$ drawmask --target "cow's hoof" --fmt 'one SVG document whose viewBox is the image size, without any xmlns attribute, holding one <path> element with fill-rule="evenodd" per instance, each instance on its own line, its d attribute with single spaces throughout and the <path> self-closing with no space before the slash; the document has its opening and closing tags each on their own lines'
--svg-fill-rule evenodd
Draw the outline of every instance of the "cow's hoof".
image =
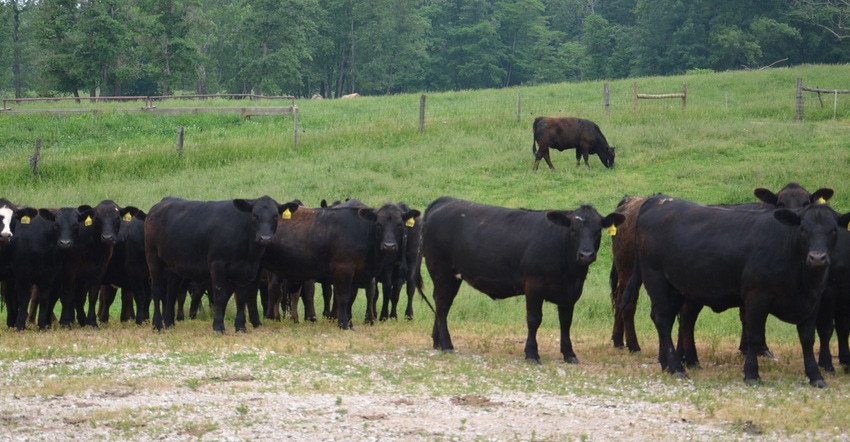
<svg viewBox="0 0 850 442">
<path fill-rule="evenodd" d="M 577 357 L 575 356 L 564 357 L 564 361 L 569 364 L 579 364 L 579 361 Z"/>
<path fill-rule="evenodd" d="M 542 365 L 541 360 L 540 362 L 539 358 L 528 358 L 528 357 L 524 360 L 528 363 L 534 365 Z"/>
<path fill-rule="evenodd" d="M 214 329 L 215 334 L 218 336 L 224 336 L 226 334 L 224 330 L 223 329 L 219 330 Z"/>
<path fill-rule="evenodd" d="M 625 347 L 626 346 L 622 343 L 614 342 L 613 345 L 614 348 L 619 349 L 624 349 Z"/>
<path fill-rule="evenodd" d="M 828 386 L 827 385 L 823 379 L 819 380 L 811 381 L 810 384 L 811 385 L 818 388 L 825 388 Z"/>
<path fill-rule="evenodd" d="M 775 359 L 775 357 L 773 353 L 768 349 L 764 349 L 759 355 L 760 356 L 771 359 Z"/>
<path fill-rule="evenodd" d="M 828 375 L 835 376 L 836 374 L 834 367 L 827 367 L 821 366 L 822 371 L 826 373 Z"/>
<path fill-rule="evenodd" d="M 639 345 L 635 345 L 633 346 L 629 345 L 628 348 L 630 353 L 637 353 L 641 352 L 641 348 Z"/>
<path fill-rule="evenodd" d="M 253 323 L 252 322 L 252 326 L 255 328 L 258 328 L 262 326 L 262 323 L 258 321 L 259 322 Z"/>
<path fill-rule="evenodd" d="M 676 380 L 680 380 L 681 381 L 690 379 L 688 375 L 684 372 L 677 372 L 673 374 Z"/>
<path fill-rule="evenodd" d="M 453 349 L 443 349 L 442 352 L 444 354 L 454 354 L 455 352 L 455 350 Z"/>
<path fill-rule="evenodd" d="M 247 334 L 247 328 L 243 327 L 241 328 L 237 328 L 235 329 L 236 333 L 243 333 Z"/>
<path fill-rule="evenodd" d="M 744 379 L 745 385 L 753 387 L 758 386 L 762 383 L 760 378 L 751 378 L 749 379 Z"/>
</svg>

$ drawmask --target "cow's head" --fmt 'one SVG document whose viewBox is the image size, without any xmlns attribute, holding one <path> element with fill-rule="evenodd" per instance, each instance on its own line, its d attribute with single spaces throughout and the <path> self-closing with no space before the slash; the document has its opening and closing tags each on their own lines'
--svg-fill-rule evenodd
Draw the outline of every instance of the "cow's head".
<svg viewBox="0 0 850 442">
<path fill-rule="evenodd" d="M 620 225 L 625 219 L 625 215 L 618 213 L 612 213 L 603 218 L 591 205 L 582 205 L 579 209 L 572 211 L 551 211 L 547 213 L 547 219 L 554 224 L 569 229 L 568 236 L 568 248 L 575 253 L 575 262 L 582 265 L 589 265 L 596 260 L 598 250 L 600 246 L 602 229 Z"/>
<path fill-rule="evenodd" d="M 39 216 L 54 222 L 54 238 L 59 249 L 64 250 L 68 250 L 73 247 L 80 231 L 80 226 L 86 224 L 93 214 L 91 209 L 81 212 L 76 208 L 66 207 L 54 210 L 44 209 L 39 209 Z"/>
<path fill-rule="evenodd" d="M 0 203 L 0 245 L 6 245 L 11 242 L 13 235 L 13 222 L 15 215 L 16 208 L 10 203 L 4 201 Z"/>
<path fill-rule="evenodd" d="M 809 193 L 806 189 L 796 182 L 790 182 L 775 194 L 769 190 L 764 188 L 755 188 L 754 195 L 765 204 L 764 206 L 775 208 L 787 208 L 792 209 L 804 207 L 816 203 L 824 203 L 832 197 L 834 193 L 833 189 L 825 188 L 819 189 L 813 193 Z"/>
<path fill-rule="evenodd" d="M 798 210 L 778 209 L 773 212 L 774 218 L 785 225 L 798 228 L 799 232 L 797 242 L 799 250 L 806 256 L 806 265 L 811 268 L 826 269 L 830 263 L 830 256 L 836 243 L 839 228 L 846 229 L 850 220 L 850 213 L 839 215 L 831 208 L 823 204 L 814 204 Z"/>
<path fill-rule="evenodd" d="M 264 196 L 254 200 L 234 199 L 233 204 L 239 211 L 251 214 L 251 229 L 254 236 L 253 241 L 260 246 L 268 246 L 271 242 L 277 229 L 278 223 L 280 217 L 287 217 L 298 209 L 299 204 L 292 202 L 281 205 L 269 196 Z"/>
<path fill-rule="evenodd" d="M 598 149 L 597 154 L 601 161 L 607 168 L 612 169 L 614 168 L 615 154 L 615 147 L 609 146 L 606 148 Z"/>
<path fill-rule="evenodd" d="M 104 200 L 93 208 L 87 205 L 78 206 L 79 213 L 86 213 L 90 215 L 83 220 L 83 229 L 93 229 L 94 234 L 99 236 L 100 241 L 107 245 L 114 245 L 117 241 L 121 226 L 122 220 L 126 217 L 131 218 L 138 209 L 133 207 L 120 208 L 113 200 Z"/>
<path fill-rule="evenodd" d="M 405 233 L 406 225 L 421 214 L 417 209 L 409 209 L 405 210 L 395 204 L 388 203 L 377 210 L 367 207 L 362 207 L 358 209 L 358 216 L 362 219 L 366 221 L 375 223 L 375 236 L 377 240 L 377 245 L 382 253 L 394 253 L 400 251 L 400 243 Z"/>
</svg>

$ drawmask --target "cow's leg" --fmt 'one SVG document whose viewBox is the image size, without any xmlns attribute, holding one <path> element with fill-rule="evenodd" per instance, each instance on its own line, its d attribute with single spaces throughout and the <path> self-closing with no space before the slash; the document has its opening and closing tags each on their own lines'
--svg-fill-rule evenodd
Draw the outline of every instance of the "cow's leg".
<svg viewBox="0 0 850 442">
<path fill-rule="evenodd" d="M 315 322 L 317 320 L 314 301 L 315 295 L 315 283 L 311 279 L 302 283 L 301 294 L 301 298 L 304 309 L 304 317 L 305 321 Z"/>
<path fill-rule="evenodd" d="M 387 277 L 385 274 L 382 281 L 380 281 L 382 286 L 382 307 L 379 319 L 381 321 L 386 321 L 390 316 L 389 312 L 390 308 L 390 304 L 392 300 L 392 293 L 393 289 L 392 284 L 392 276 Z M 377 296 L 377 289 L 376 294 Z"/>
<path fill-rule="evenodd" d="M 746 313 L 746 308 L 742 306 L 739 310 L 739 316 L 742 326 L 742 330 L 741 337 L 739 345 L 739 350 L 741 354 L 746 355 L 749 347 L 747 340 Z M 762 356 L 770 358 L 774 358 L 773 354 L 765 343 L 759 350 L 758 356 Z"/>
<path fill-rule="evenodd" d="M 405 318 L 411 321 L 414 317 L 413 304 L 413 299 L 415 295 L 415 289 L 416 291 L 415 283 L 412 278 L 408 278 L 405 285 L 405 289 L 407 294 L 407 306 L 405 312 Z"/>
<path fill-rule="evenodd" d="M 162 330 L 163 327 L 162 302 L 165 298 L 165 294 L 167 289 L 167 276 L 164 261 L 149 256 L 148 261 L 150 274 L 151 288 L 151 298 L 153 305 L 152 323 L 154 330 Z M 140 324 L 138 317 L 137 318 L 137 324 Z"/>
<path fill-rule="evenodd" d="M 229 293 L 234 293 L 236 308 L 236 315 L 234 323 L 236 332 L 247 333 L 246 316 L 247 299 L 249 296 L 248 291 L 246 287 L 239 287 L 234 290 L 229 287 L 225 289 Z M 257 297 L 257 287 L 255 286 L 251 296 Z M 254 302 L 256 310 L 256 299 Z"/>
<path fill-rule="evenodd" d="M 841 291 L 844 295 L 836 302 L 834 314 L 835 320 L 835 329 L 837 337 L 838 353 L 838 358 L 839 364 L 843 366 L 845 373 L 850 372 L 850 345 L 848 345 L 848 339 L 850 336 L 850 298 L 850 290 Z"/>
<path fill-rule="evenodd" d="M 573 364 L 580 363 L 574 352 L 572 346 L 570 332 L 574 309 L 574 304 L 569 305 L 559 305 L 558 308 L 559 320 L 561 333 L 560 334 L 560 348 L 565 362 Z"/>
<path fill-rule="evenodd" d="M 354 293 L 356 289 L 352 287 L 353 274 L 340 269 L 335 271 L 333 282 L 333 295 L 339 328 L 346 330 L 352 328 L 350 313 L 350 302 L 353 302 Z"/>
<path fill-rule="evenodd" d="M 684 363 L 687 368 L 699 368 L 700 366 L 695 345 L 695 324 L 703 307 L 702 305 L 686 301 L 682 305 L 679 316 L 679 328 L 678 341 L 676 350 L 677 356 Z"/>
<path fill-rule="evenodd" d="M 815 331 L 817 319 L 817 315 L 813 314 L 805 321 L 797 325 L 798 334 L 803 353 L 805 372 L 810 381 L 810 385 L 815 386 L 819 388 L 823 388 L 827 386 L 819 369 L 814 354 L 813 348 L 815 337 Z"/>
<path fill-rule="evenodd" d="M 663 371 L 665 370 L 679 378 L 683 379 L 687 378 L 680 359 L 677 355 L 672 340 L 672 328 L 677 315 L 681 309 L 682 303 L 681 295 L 669 284 L 664 275 L 642 267 L 641 272 L 646 290 L 650 297 L 651 303 L 651 316 L 657 331 L 659 342 L 659 351 L 658 358 Z"/>
<path fill-rule="evenodd" d="M 540 360 L 537 341 L 536 337 L 538 329 L 542 322 L 542 310 L 543 298 L 532 288 L 526 287 L 526 309 L 527 331 L 527 337 L 524 352 L 527 361 L 540 364 Z M 560 314 L 560 305 L 559 307 L 559 316 Z"/>
<path fill-rule="evenodd" d="M 365 288 L 367 304 L 365 323 L 373 325 L 377 319 L 376 305 L 377 303 L 377 283 L 376 278 L 372 278 L 370 282 Z M 351 302 L 353 303 L 353 299 Z"/>
<path fill-rule="evenodd" d="M 264 304 L 264 318 L 271 319 L 277 321 L 281 321 L 280 309 L 281 299 L 283 296 L 284 286 L 286 285 L 278 275 L 274 274 L 270 274 L 268 279 L 267 298 Z"/>
<path fill-rule="evenodd" d="M 131 280 L 131 287 L 133 295 L 133 300 L 136 306 L 136 324 L 139 325 L 150 318 L 151 291 L 150 278 L 136 275 Z"/>
<path fill-rule="evenodd" d="M 637 294 L 630 302 L 626 304 L 621 313 L 625 336 L 626 345 L 630 352 L 640 352 L 641 350 L 636 333 L 634 320 L 636 312 Z"/>
<path fill-rule="evenodd" d="M 336 319 L 335 315 L 336 313 L 336 307 L 334 304 L 333 293 L 333 289 L 331 284 L 327 282 L 321 282 L 320 284 L 322 289 L 323 307 L 323 317 L 330 319 Z"/>
<path fill-rule="evenodd" d="M 447 324 L 447 316 L 462 281 L 454 276 L 450 266 L 441 263 L 433 262 L 425 261 L 434 284 L 433 295 L 435 306 L 435 318 L 432 333 L 433 347 L 447 353 L 452 353 L 454 350 Z"/>
<path fill-rule="evenodd" d="M 577 148 L 575 152 L 576 162 L 576 167 L 580 167 L 582 155 L 582 149 L 578 148 Z M 585 162 L 586 163 L 587 163 L 586 159 Z"/>
<path fill-rule="evenodd" d="M 541 151 L 544 160 L 545 160 L 551 171 L 554 171 L 555 169 L 551 161 L 550 156 L 550 151 L 547 147 L 545 150 L 541 149 L 540 153 Z"/>
<path fill-rule="evenodd" d="M 260 282 L 259 277 L 247 285 L 242 291 L 244 294 L 242 297 L 245 303 L 248 315 L 248 319 L 254 328 L 262 326 L 258 308 L 258 293 Z M 240 295 L 237 290 L 237 306 L 238 304 Z"/>
<path fill-rule="evenodd" d="M 53 317 L 53 309 L 58 298 L 56 293 L 58 282 L 55 281 L 51 284 L 45 284 L 41 286 L 38 286 L 38 298 L 39 302 L 38 317 L 38 326 L 40 330 L 44 330 L 48 328 L 52 325 Z"/>
<path fill-rule="evenodd" d="M 834 307 L 834 292 L 828 287 L 823 293 L 817 315 L 816 330 L 820 344 L 818 360 L 818 364 L 826 372 L 830 374 L 835 374 L 835 369 L 832 360 L 831 352 L 829 346 L 834 329 L 835 312 Z"/>
<path fill-rule="evenodd" d="M 108 323 L 109 319 L 109 311 L 117 295 L 117 288 L 116 288 L 110 284 L 105 284 L 100 287 L 98 308 L 97 311 L 97 318 L 102 323 Z"/>
<path fill-rule="evenodd" d="M 38 290 L 36 285 L 32 285 L 31 292 L 31 296 L 29 304 L 28 322 L 32 323 L 36 323 L 37 319 L 39 302 L 39 297 Z"/>
<path fill-rule="evenodd" d="M 744 382 L 749 385 L 754 385 L 760 382 L 758 362 L 758 351 L 765 342 L 765 326 L 768 314 L 767 309 L 760 305 L 750 304 L 745 303 L 746 309 L 746 334 L 748 347 L 744 367 Z M 814 322 L 812 322 L 812 346 L 813 344 Z M 744 299 L 757 297 L 755 295 L 747 296 Z"/>
<path fill-rule="evenodd" d="M 121 288 L 121 312 L 119 318 L 120 322 L 126 322 L 131 319 L 135 319 L 136 317 L 134 306 L 135 294 L 133 291 L 128 288 Z"/>
<path fill-rule="evenodd" d="M 90 283 L 84 295 L 84 297 L 87 293 L 88 307 L 86 314 L 86 325 L 87 325 L 93 328 L 98 328 L 97 313 L 97 306 L 98 296 L 100 292 L 101 286 L 100 282 L 102 278 L 97 278 L 98 281 Z"/>
<path fill-rule="evenodd" d="M 12 328 L 16 326 L 18 311 L 18 300 L 17 298 L 18 294 L 13 290 L 14 283 L 10 281 L 2 281 L 0 284 L 0 293 L 6 305 L 7 313 L 7 327 Z"/>
<path fill-rule="evenodd" d="M 293 322 L 298 323 L 299 321 L 298 308 L 298 304 L 301 297 L 301 292 L 303 288 L 303 283 L 297 284 L 297 289 L 295 288 L 296 284 L 287 283 L 286 286 L 287 295 L 289 295 L 285 297 L 289 304 L 290 317 Z"/>
<path fill-rule="evenodd" d="M 218 334 L 224 334 L 225 330 L 223 321 L 227 303 L 229 300 L 231 293 L 225 285 L 223 279 L 218 276 L 224 274 L 225 267 L 214 263 L 211 267 L 211 285 L 210 289 L 215 307 L 215 311 L 213 321 L 213 330 Z"/>
<path fill-rule="evenodd" d="M 404 279 L 399 275 L 394 278 L 391 289 L 391 306 L 389 314 L 389 318 L 394 319 L 398 319 L 398 314 L 397 314 L 400 295 L 401 290 L 404 283 Z"/>
<path fill-rule="evenodd" d="M 10 311 L 7 320 L 15 319 L 13 325 L 17 331 L 22 331 L 25 329 L 28 316 L 27 308 L 28 308 L 32 294 L 31 286 L 23 282 L 27 280 L 22 278 L 22 279 L 22 280 L 14 284 L 15 293 L 11 294 L 10 298 L 14 298 L 15 302 L 5 307 Z"/>
</svg>

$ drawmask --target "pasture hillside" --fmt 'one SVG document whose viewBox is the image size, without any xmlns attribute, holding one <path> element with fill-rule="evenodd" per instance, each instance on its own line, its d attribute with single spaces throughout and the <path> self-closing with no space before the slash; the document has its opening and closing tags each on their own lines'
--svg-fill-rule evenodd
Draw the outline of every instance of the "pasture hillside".
<svg viewBox="0 0 850 442">
<path fill-rule="evenodd" d="M 556 308 L 547 305 L 539 338 L 543 367 L 527 366 L 521 359 L 526 330 L 523 298 L 495 302 L 463 285 L 448 320 L 458 354 L 450 356 L 431 350 L 432 314 L 421 299 L 415 299 L 416 318 L 364 326 L 362 298 L 355 307 L 356 332 L 341 332 L 331 322 L 271 323 L 245 334 L 233 334 L 232 317 L 226 318 L 227 336 L 213 337 L 208 314 L 162 333 L 114 321 L 96 330 L 0 331 L 0 368 L 5 374 L 0 395 L 0 436 L 13 439 L 90 434 L 107 439 L 154 439 L 171 435 L 185 439 L 277 439 L 273 433 L 329 435 L 335 439 L 530 440 L 686 438 L 699 439 L 847 439 L 850 375 L 827 376 L 828 390 L 816 390 L 807 385 L 795 326 L 769 319 L 767 340 L 777 359 L 760 361 L 763 385 L 745 388 L 737 346 L 740 329 L 737 310 L 702 314 L 695 333 L 703 369 L 690 371 L 692 381 L 677 381 L 661 373 L 656 359 L 657 341 L 645 295 L 639 303 L 637 328 L 644 352 L 635 354 L 611 348 L 610 238 L 605 237 L 577 307 L 571 335 L 581 365 L 561 364 Z M 225 114 L 159 116 L 105 109 L 95 115 L 0 114 L 0 196 L 38 208 L 92 204 L 106 198 L 147 210 L 167 194 L 204 201 L 269 195 L 282 202 L 298 198 L 311 207 L 323 200 L 357 198 L 373 206 L 399 200 L 421 210 L 441 194 L 509 207 L 569 209 L 590 202 L 604 215 L 626 194 L 647 195 L 660 192 L 703 203 L 752 202 L 755 186 L 777 190 L 792 180 L 810 189 L 833 187 L 832 208 L 850 212 L 850 149 L 850 97 L 839 95 L 833 120 L 833 97 L 805 93 L 805 121 L 795 122 L 795 78 L 822 88 L 847 89 L 848 66 L 837 64 L 612 81 L 610 114 L 603 109 L 603 82 L 577 83 L 427 94 L 425 132 L 419 133 L 419 95 L 364 97 L 351 100 L 299 100 L 298 146 L 294 148 L 292 116 L 241 118 Z M 583 117 L 595 121 L 616 150 L 616 168 L 609 170 L 593 155 L 588 169 L 575 167 L 574 151 L 551 152 L 556 170 L 532 172 L 531 123 L 539 115 Z M 688 84 L 687 108 L 678 99 L 642 100 L 632 109 L 632 83 L 637 81 L 640 93 L 675 93 Z M 32 177 L 28 160 L 37 137 L 43 141 L 38 177 Z M 177 126 L 185 126 L 184 153 L 179 159 L 175 150 Z M 426 295 L 431 283 L 424 268 Z"/>
</svg>

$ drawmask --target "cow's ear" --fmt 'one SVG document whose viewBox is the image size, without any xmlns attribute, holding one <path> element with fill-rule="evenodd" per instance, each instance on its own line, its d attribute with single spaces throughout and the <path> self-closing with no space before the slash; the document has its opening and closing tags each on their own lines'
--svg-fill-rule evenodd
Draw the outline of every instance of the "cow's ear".
<svg viewBox="0 0 850 442">
<path fill-rule="evenodd" d="M 626 218 L 624 214 L 614 212 L 606 216 L 602 221 L 602 228 L 608 228 L 612 226 L 616 227 L 624 222 Z"/>
<path fill-rule="evenodd" d="M 253 208 L 251 203 L 247 200 L 243 199 L 235 199 L 231 201 L 233 201 L 233 205 L 240 211 L 245 212 L 252 212 Z"/>
<path fill-rule="evenodd" d="M 415 223 L 415 219 L 421 215 L 421 212 L 415 209 L 412 209 L 403 214 L 402 219 L 404 220 L 407 227 L 414 227 Z"/>
<path fill-rule="evenodd" d="M 359 208 L 357 212 L 358 216 L 362 219 L 368 222 L 373 222 L 377 221 L 377 213 L 371 208 L 365 207 L 367 208 Z"/>
<path fill-rule="evenodd" d="M 765 188 L 756 188 L 753 192 L 757 199 L 767 204 L 774 206 L 776 206 L 778 202 L 777 196 L 771 191 Z"/>
<path fill-rule="evenodd" d="M 140 209 L 133 215 L 136 219 L 143 221 L 146 219 L 146 213 Z"/>
<path fill-rule="evenodd" d="M 817 203 L 822 204 L 827 202 L 834 194 L 834 190 L 829 188 L 821 188 L 816 191 L 811 195 L 810 200 L 811 203 Z"/>
<path fill-rule="evenodd" d="M 838 224 L 840 228 L 844 228 L 850 230 L 850 212 L 849 212 L 839 216 L 838 220 Z"/>
<path fill-rule="evenodd" d="M 546 215 L 547 219 L 551 222 L 557 225 L 566 227 L 570 227 L 571 221 L 568 216 L 568 213 L 556 211 L 549 211 Z"/>
<path fill-rule="evenodd" d="M 291 202 L 280 205 L 278 209 L 280 214 L 283 219 L 289 219 L 293 212 L 297 211 L 301 205 L 297 200 Z"/>
<path fill-rule="evenodd" d="M 47 212 L 47 216 L 41 216 L 49 221 L 54 221 L 55 217 L 52 212 L 47 209 L 38 209 L 30 207 L 19 209 L 14 214 L 20 219 L 23 225 L 29 222 L 24 222 L 24 218 L 30 220 L 35 217 L 40 215 L 42 210 Z"/>
<path fill-rule="evenodd" d="M 128 206 L 123 208 L 119 211 L 120 217 L 121 215 L 122 220 L 129 222 L 140 210 L 137 208 L 132 206 Z"/>
<path fill-rule="evenodd" d="M 79 212 L 83 212 L 88 211 L 94 209 L 89 205 L 81 205 L 77 208 Z"/>
<path fill-rule="evenodd" d="M 328 203 L 327 203 L 326 199 L 322 199 L 320 205 L 321 208 L 326 208 L 328 207 Z"/>
<path fill-rule="evenodd" d="M 94 215 L 94 209 L 90 208 L 88 210 L 80 211 L 78 218 L 78 221 L 84 223 L 84 226 L 89 227 L 93 224 L 93 220 L 92 216 Z"/>
<path fill-rule="evenodd" d="M 778 209 L 773 212 L 774 217 L 783 224 L 790 226 L 797 226 L 801 224 L 801 218 L 798 214 L 793 211 L 786 209 Z"/>
</svg>

